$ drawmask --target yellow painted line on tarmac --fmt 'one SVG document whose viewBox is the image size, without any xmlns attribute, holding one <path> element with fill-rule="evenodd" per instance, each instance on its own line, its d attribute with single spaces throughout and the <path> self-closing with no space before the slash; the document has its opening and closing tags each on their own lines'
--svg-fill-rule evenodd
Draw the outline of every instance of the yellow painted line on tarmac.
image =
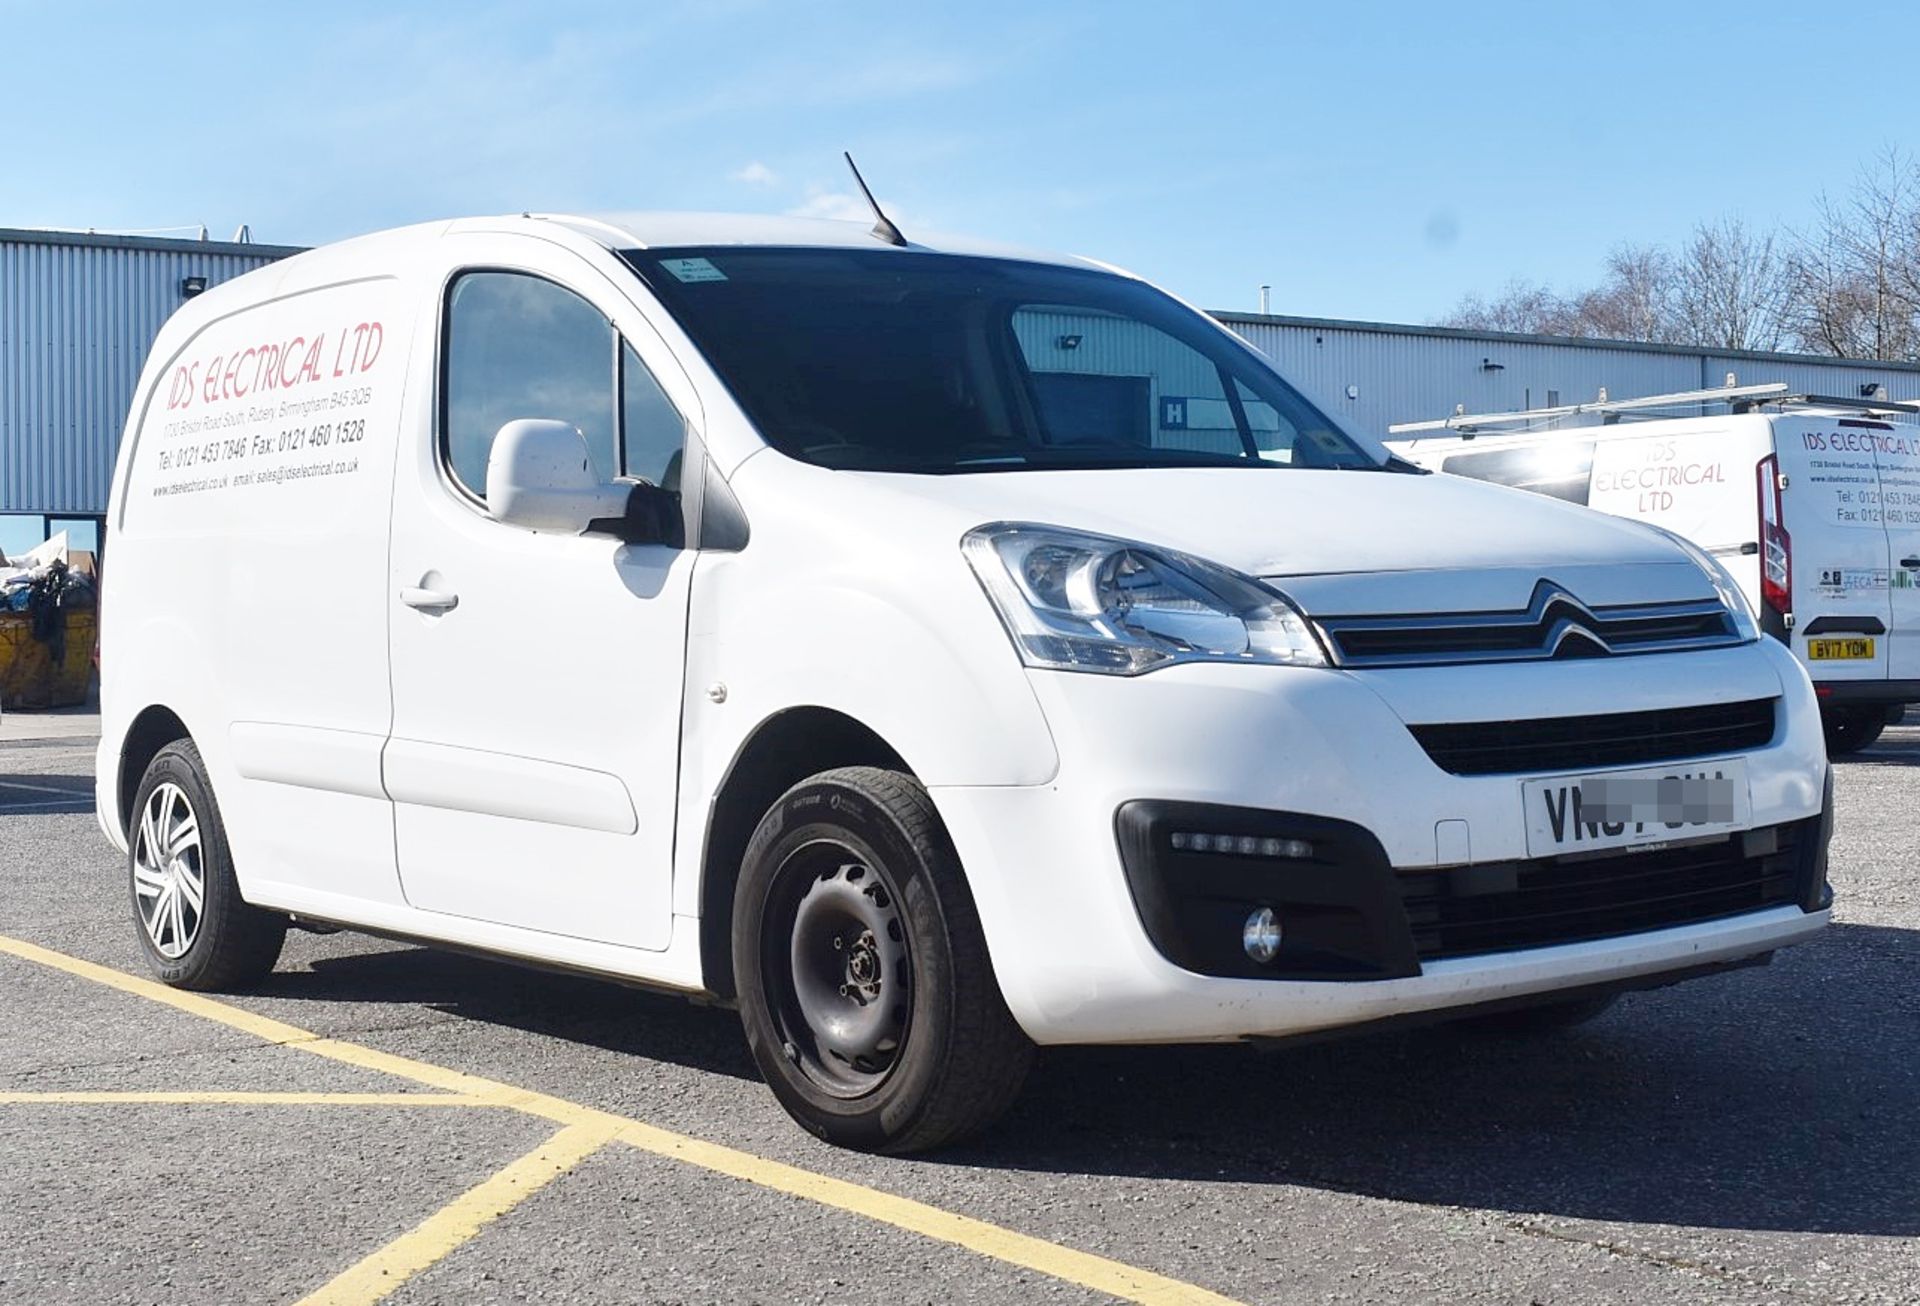
<svg viewBox="0 0 1920 1306">
<path fill-rule="evenodd" d="M 487 1178 L 407 1232 L 360 1261 L 299 1302 L 296 1306 L 359 1306 L 380 1301 L 414 1275 L 432 1265 L 475 1237 L 482 1229 L 606 1145 L 613 1135 L 608 1129 L 579 1125 L 565 1127 L 538 1147 Z"/>
<path fill-rule="evenodd" d="M 382 1107 L 471 1107 L 496 1105 L 484 1099 L 463 1094 L 265 1091 L 10 1091 L 0 1092 L 0 1105 L 241 1105 Z"/>
<path fill-rule="evenodd" d="M 859 1215 L 1011 1265 L 1147 1306 L 1234 1306 L 1234 1300 L 1192 1284 L 909 1199 L 548 1095 L 313 1033 L 223 1002 L 0 935 L 0 951 L 246 1032 L 264 1040 L 472 1099 L 474 1104 L 513 1109 L 585 1131 L 578 1139 L 601 1135 L 629 1146 L 779 1192 Z M 431 1238 L 417 1238 L 438 1216 L 402 1238 L 419 1254 L 433 1245 Z M 539 1172 L 538 1150 L 507 1168 L 528 1167 L 519 1182 Z M 378 1296 L 330 1298 L 329 1302 L 371 1302 Z M 443 1245 L 442 1257 L 473 1234 Z M 485 1188 L 491 1179 L 453 1205 L 458 1206 Z"/>
<path fill-rule="evenodd" d="M 903 1197 L 633 1121 L 620 1130 L 619 1140 L 641 1149 L 797 1197 L 864 1216 L 922 1236 L 950 1243 L 987 1257 L 1129 1301 L 1154 1306 L 1235 1306 L 1234 1300 L 1192 1284 Z"/>
</svg>

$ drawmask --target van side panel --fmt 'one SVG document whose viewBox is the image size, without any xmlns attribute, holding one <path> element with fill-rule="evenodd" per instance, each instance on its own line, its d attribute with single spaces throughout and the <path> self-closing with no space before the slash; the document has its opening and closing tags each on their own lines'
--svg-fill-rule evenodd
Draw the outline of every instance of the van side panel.
<svg viewBox="0 0 1920 1306">
<path fill-rule="evenodd" d="M 391 276 L 338 280 L 338 260 L 319 254 L 276 267 L 277 283 L 248 276 L 222 287 L 194 309 L 202 320 L 167 356 L 132 431 L 112 527 L 116 532 L 103 607 L 114 613 L 112 644 L 102 659 L 121 721 L 150 703 L 168 706 L 189 726 L 208 766 L 244 889 L 250 898 L 271 903 L 273 884 L 315 882 L 370 900 L 398 901 L 391 809 L 380 783 L 380 753 L 392 720 L 386 655 L 388 520 L 399 408 L 412 329 L 402 283 Z"/>
</svg>

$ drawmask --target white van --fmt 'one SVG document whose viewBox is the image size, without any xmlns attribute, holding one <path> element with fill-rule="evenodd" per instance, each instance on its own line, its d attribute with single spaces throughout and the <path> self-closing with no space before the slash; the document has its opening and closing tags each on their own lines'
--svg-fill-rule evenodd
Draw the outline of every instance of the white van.
<svg viewBox="0 0 1920 1306">
<path fill-rule="evenodd" d="M 1511 432 L 1499 425 L 1541 421 L 1538 412 L 1465 417 L 1394 427 L 1414 437 L 1388 442 L 1395 452 L 1423 467 L 1533 491 L 1674 531 L 1723 561 L 1759 614 L 1762 630 L 1785 645 L 1807 666 L 1820 700 L 1829 752 L 1842 755 L 1865 747 L 1920 698 L 1920 430 L 1888 418 L 1920 411 L 1894 404 L 1790 395 L 1779 383 L 1577 406 L 1555 411 L 1600 413 L 1609 424 Z M 1726 415 L 1637 420 L 1630 416 L 1703 400 L 1727 403 Z"/>
<path fill-rule="evenodd" d="M 784 1106 L 817 1135 L 859 1148 L 925 1149 L 984 1126 L 1016 1093 L 1035 1044 L 1236 1041 L 1440 1014 L 1568 1023 L 1619 991 L 1764 958 L 1827 923 L 1828 772 L 1811 684 L 1708 553 L 1646 527 L 1500 487 L 1422 473 L 1336 428 L 1230 332 L 1144 283 L 1096 264 L 961 245 L 896 245 L 852 223 L 684 215 L 470 219 L 373 235 L 287 259 L 194 298 L 161 332 L 135 398 L 111 500 L 98 815 L 127 858 L 140 939 L 164 980 L 201 989 L 254 983 L 272 967 L 289 923 L 359 927 L 736 1002 L 757 1062 Z"/>
</svg>

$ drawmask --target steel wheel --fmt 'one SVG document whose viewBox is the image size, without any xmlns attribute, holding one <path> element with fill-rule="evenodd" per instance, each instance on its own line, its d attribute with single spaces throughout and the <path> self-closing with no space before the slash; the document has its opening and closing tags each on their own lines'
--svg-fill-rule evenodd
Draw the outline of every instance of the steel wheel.
<svg viewBox="0 0 1920 1306">
<path fill-rule="evenodd" d="M 743 1027 L 755 1062 L 782 1106 L 809 1131 L 828 1142 L 870 1151 L 904 1153 L 936 1148 L 984 1129 L 1014 1100 L 1034 1050 L 1005 1005 L 964 874 L 929 793 L 910 775 L 875 767 L 839 767 L 817 773 L 788 789 L 761 818 L 745 850 L 732 911 L 732 962 Z"/>
<path fill-rule="evenodd" d="M 873 1092 L 891 1073 L 906 1038 L 912 1003 L 912 962 L 895 890 L 865 856 L 842 843 L 821 841 L 796 849 L 778 869 L 763 938 L 768 953 L 765 970 L 773 984 L 773 1005 L 786 1057 L 823 1091 L 844 1099 Z"/>
<path fill-rule="evenodd" d="M 163 957 L 171 960 L 183 957 L 198 936 L 204 912 L 206 881 L 199 819 L 184 790 L 169 781 L 154 788 L 142 810 L 133 848 L 132 872 L 140 920 L 152 947 Z"/>
</svg>

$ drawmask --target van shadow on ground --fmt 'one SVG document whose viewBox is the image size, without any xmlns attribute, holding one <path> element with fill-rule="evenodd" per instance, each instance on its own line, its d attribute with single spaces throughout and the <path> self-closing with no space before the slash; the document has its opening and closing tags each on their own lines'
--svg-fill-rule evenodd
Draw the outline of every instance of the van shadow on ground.
<svg viewBox="0 0 1920 1306">
<path fill-rule="evenodd" d="M 1004 1130 L 952 1160 L 1068 1172 L 1296 1184 L 1409 1201 L 1603 1220 L 1721 1228 L 1915 1236 L 1920 1220 L 1920 931 L 1839 924 L 1811 943 L 1780 954 L 1772 966 L 1630 996 L 1593 1024 L 1554 1036 L 1504 1039 L 1444 1028 L 1257 1053 L 1238 1048 L 1063 1051 L 1049 1054 Z"/>
<path fill-rule="evenodd" d="M 471 1020 L 731 1077 L 758 1079 L 736 1017 L 730 1012 L 690 1002 L 684 998 L 585 976 L 543 970 L 440 949 L 399 945 L 389 949 L 316 959 L 306 971 L 277 971 L 254 991 L 270 997 L 323 1002 L 421 1006 Z"/>
<path fill-rule="evenodd" d="M 1682 1226 L 1915 1236 L 1920 1221 L 1920 931 L 1838 924 L 1814 942 L 1781 954 L 1773 965 L 1632 996 L 1592 1025 L 1555 1036 L 1505 1039 L 1436 1028 L 1264 1052 L 1242 1047 L 1047 1050 L 1008 1121 L 985 1139 L 931 1159 L 1019 1170 L 1308 1186 L 1415 1202 Z M 277 973 L 261 991 L 281 998 L 424 1005 L 465 1018 L 739 1079 L 756 1078 L 734 1015 L 596 980 L 539 972 L 439 951 L 406 948 L 318 960 L 310 971 Z"/>
</svg>

